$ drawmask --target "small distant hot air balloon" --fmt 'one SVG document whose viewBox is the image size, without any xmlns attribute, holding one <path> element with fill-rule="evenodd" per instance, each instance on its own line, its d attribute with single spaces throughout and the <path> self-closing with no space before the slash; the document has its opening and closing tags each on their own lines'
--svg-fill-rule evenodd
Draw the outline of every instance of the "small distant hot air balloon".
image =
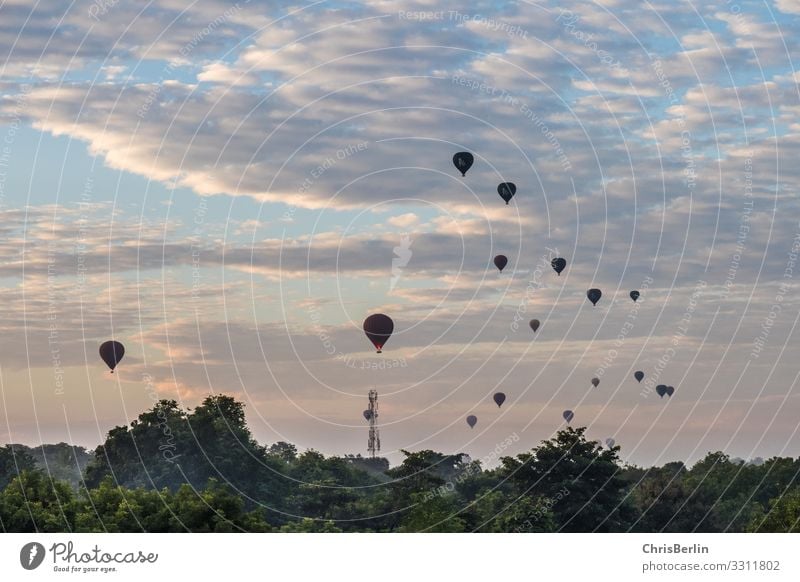
<svg viewBox="0 0 800 582">
<path fill-rule="evenodd" d="M 565 269 L 567 263 L 564 258 L 554 258 L 551 262 L 552 267 L 559 276 L 561 272 Z"/>
<path fill-rule="evenodd" d="M 666 393 L 670 398 L 674 393 L 675 390 L 673 386 L 667 386 Z"/>
<path fill-rule="evenodd" d="M 363 415 L 366 421 L 367 419 L 367 421 L 371 420 L 372 416 L 372 414 L 371 410 L 367 409 L 363 411 Z"/>
<path fill-rule="evenodd" d="M 540 321 L 537 319 L 532 319 L 529 324 L 534 333 L 539 329 L 540 325 Z"/>
<path fill-rule="evenodd" d="M 594 307 L 602 296 L 602 292 L 600 289 L 592 288 L 587 291 L 587 297 L 592 303 Z"/>
<path fill-rule="evenodd" d="M 640 296 L 640 292 L 636 290 L 632 290 L 629 295 L 634 302 L 636 302 Z"/>
<path fill-rule="evenodd" d="M 117 341 L 109 340 L 100 345 L 99 352 L 100 356 L 113 373 L 115 368 L 124 356 L 125 350 L 123 344 Z"/>
<path fill-rule="evenodd" d="M 472 154 L 468 152 L 457 152 L 453 157 L 453 163 L 458 170 L 462 172 L 462 176 L 465 176 L 466 173 L 474 163 L 474 158 Z"/>
<path fill-rule="evenodd" d="M 507 265 L 508 261 L 507 257 L 504 255 L 497 255 L 494 259 L 494 263 L 497 268 L 502 272 L 502 271 L 505 267 Z"/>
<path fill-rule="evenodd" d="M 606 444 L 609 449 L 614 448 L 615 444 L 615 440 L 612 438 L 607 438 L 605 441 Z"/>
<path fill-rule="evenodd" d="M 493 395 L 493 399 L 496 404 L 500 408 L 506 399 L 506 395 L 503 392 L 498 392 Z"/>
<path fill-rule="evenodd" d="M 643 379 L 645 375 L 644 376 L 644 372 L 640 371 L 636 371 L 634 374 L 635 379 L 639 382 L 641 382 Z"/>
<path fill-rule="evenodd" d="M 656 391 L 658 395 L 662 398 L 667 392 L 667 386 L 665 385 L 657 385 L 656 387 Z"/>
<path fill-rule="evenodd" d="M 393 331 L 394 324 L 391 318 L 383 314 L 373 314 L 366 318 L 363 324 L 364 331 L 369 340 L 374 344 L 378 353 L 382 353 L 382 348 L 389 339 Z"/>
<path fill-rule="evenodd" d="M 478 420 L 476 416 L 472 415 L 469 415 L 466 419 L 467 424 L 471 427 L 469 428 L 474 428 Z"/>
<path fill-rule="evenodd" d="M 506 182 L 498 185 L 497 189 L 498 193 L 505 202 L 507 206 L 515 194 L 517 189 L 515 184 L 510 182 Z"/>
<path fill-rule="evenodd" d="M 598 386 L 600 382 L 599 378 L 595 377 L 593 379 L 592 377 L 591 384 L 595 387 L 597 387 Z"/>
<path fill-rule="evenodd" d="M 570 421 L 571 422 L 574 417 L 574 413 L 570 410 L 565 410 L 562 414 L 563 417 L 569 425 Z"/>
</svg>

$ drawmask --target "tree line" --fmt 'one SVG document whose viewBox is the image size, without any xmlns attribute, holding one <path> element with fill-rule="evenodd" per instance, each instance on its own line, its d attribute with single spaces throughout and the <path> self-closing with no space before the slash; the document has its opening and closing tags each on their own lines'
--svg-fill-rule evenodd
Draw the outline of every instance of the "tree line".
<svg viewBox="0 0 800 582">
<path fill-rule="evenodd" d="M 498 467 L 488 468 L 464 454 L 444 454 L 430 450 L 404 451 L 403 463 L 391 468 L 386 460 L 351 455 L 326 457 L 313 449 L 300 453 L 294 445 L 283 442 L 265 446 L 255 441 L 246 423 L 243 404 L 226 395 L 210 396 L 194 409 L 181 409 L 174 400 L 162 400 L 127 426 L 113 427 L 103 444 L 93 451 L 62 444 L 31 448 L 20 445 L 0 446 L 0 528 L 7 532 L 551 532 L 800 532 L 800 459 L 778 457 L 751 464 L 715 451 L 689 468 L 679 461 L 647 469 L 620 462 L 619 447 L 607 447 L 586 437 L 584 428 L 568 428 L 520 455 L 501 457 Z"/>
</svg>

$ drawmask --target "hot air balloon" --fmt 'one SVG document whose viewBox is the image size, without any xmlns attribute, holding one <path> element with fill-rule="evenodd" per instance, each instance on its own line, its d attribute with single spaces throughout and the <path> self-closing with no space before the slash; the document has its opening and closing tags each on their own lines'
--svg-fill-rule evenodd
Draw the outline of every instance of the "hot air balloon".
<svg viewBox="0 0 800 582">
<path fill-rule="evenodd" d="M 634 374 L 635 379 L 639 382 L 641 382 L 642 381 L 644 377 L 644 373 L 641 371 L 636 371 Z"/>
<path fill-rule="evenodd" d="M 554 258 L 551 262 L 552 267 L 559 276 L 561 272 L 565 269 L 567 263 L 564 258 Z"/>
<path fill-rule="evenodd" d="M 458 170 L 462 172 L 462 176 L 465 176 L 466 173 L 474 163 L 474 158 L 472 154 L 468 152 L 457 152 L 453 157 L 453 163 Z"/>
<path fill-rule="evenodd" d="M 632 290 L 629 295 L 634 302 L 636 302 L 640 296 L 640 292 L 636 290 Z"/>
<path fill-rule="evenodd" d="M 595 307 L 602 295 L 602 291 L 600 289 L 592 288 L 587 291 L 587 297 L 592 303 Z"/>
<path fill-rule="evenodd" d="M 595 387 L 597 387 L 598 386 L 600 382 L 599 378 L 595 377 L 593 379 L 592 377 L 591 384 Z"/>
<path fill-rule="evenodd" d="M 109 340 L 100 345 L 99 352 L 100 356 L 113 373 L 116 366 L 123 358 L 125 351 L 123 344 L 117 341 Z"/>
<path fill-rule="evenodd" d="M 665 385 L 657 385 L 656 387 L 656 391 L 658 395 L 662 398 L 667 392 L 667 386 Z"/>
<path fill-rule="evenodd" d="M 366 318 L 363 324 L 364 331 L 369 340 L 374 344 L 378 353 L 382 353 L 382 348 L 389 339 L 393 331 L 394 325 L 392 319 L 383 314 L 373 314 Z"/>
<path fill-rule="evenodd" d="M 497 268 L 502 272 L 502 271 L 505 267 L 507 265 L 508 261 L 507 257 L 504 255 L 497 255 L 494 259 L 494 263 Z"/>
<path fill-rule="evenodd" d="M 366 421 L 367 419 L 367 421 L 371 420 L 372 416 L 372 414 L 371 410 L 367 409 L 363 411 L 363 415 Z"/>
<path fill-rule="evenodd" d="M 468 424 L 473 429 L 477 422 L 477 416 L 471 415 L 466 418 L 467 425 Z"/>
<path fill-rule="evenodd" d="M 510 182 L 506 182 L 498 185 L 497 189 L 498 193 L 507 205 L 516 192 L 516 185 Z"/>
<path fill-rule="evenodd" d="M 540 321 L 537 319 L 532 319 L 529 324 L 534 333 L 537 331 L 540 326 Z"/>
<path fill-rule="evenodd" d="M 493 399 L 496 404 L 500 408 L 506 399 L 506 395 L 503 392 L 498 392 L 493 395 Z"/>
<path fill-rule="evenodd" d="M 570 423 L 571 421 L 574 417 L 574 413 L 570 410 L 565 410 L 562 414 L 563 418 L 565 419 L 567 423 Z"/>
<path fill-rule="evenodd" d="M 670 398 L 674 393 L 675 390 L 673 386 L 667 386 L 666 393 Z"/>
<path fill-rule="evenodd" d="M 605 441 L 606 444 L 609 449 L 614 448 L 615 444 L 615 440 L 612 438 L 607 438 Z"/>
</svg>

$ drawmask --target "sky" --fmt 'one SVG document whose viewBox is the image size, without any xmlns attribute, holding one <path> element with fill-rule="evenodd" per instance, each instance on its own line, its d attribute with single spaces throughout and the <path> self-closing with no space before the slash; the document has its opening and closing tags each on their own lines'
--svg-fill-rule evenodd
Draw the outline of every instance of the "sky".
<svg viewBox="0 0 800 582">
<path fill-rule="evenodd" d="M 717 449 L 740 458 L 800 455 L 797 343 L 800 230 L 800 89 L 793 59 L 799 52 L 800 0 L 672 2 L 382 2 L 154 2 L 5 0 L 0 5 L 0 332 L 0 442 L 68 442 L 94 448 L 115 425 L 126 424 L 163 397 L 192 408 L 210 394 L 230 394 L 244 402 L 249 425 L 259 442 L 287 441 L 328 454 L 366 453 L 367 429 L 362 415 L 370 388 L 379 390 L 382 454 L 396 464 L 406 449 L 466 453 L 477 459 L 525 451 L 565 426 L 563 410 L 594 439 L 615 438 L 624 461 L 644 465 L 696 460 Z M 376 354 L 360 326 L 373 312 L 392 316 L 396 328 L 382 355 Z M 125 343 L 126 356 L 113 376 L 98 357 L 99 343 L 112 338 Z M 456 151 L 472 151 L 476 162 L 463 178 L 451 162 Z M 500 182 L 515 182 L 518 192 L 507 206 L 495 190 Z M 589 287 L 604 291 L 595 308 L 585 297 Z M 568 261 L 560 277 L 549 266 L 556 256 Z M 658 398 L 657 384 L 675 386 L 673 397 Z M 501 274 L 492 263 L 498 253 L 510 259 Z M 498 390 L 508 395 L 501 409 L 491 399 Z M 542 322 L 535 334 L 527 324 L 534 317 Z"/>
</svg>

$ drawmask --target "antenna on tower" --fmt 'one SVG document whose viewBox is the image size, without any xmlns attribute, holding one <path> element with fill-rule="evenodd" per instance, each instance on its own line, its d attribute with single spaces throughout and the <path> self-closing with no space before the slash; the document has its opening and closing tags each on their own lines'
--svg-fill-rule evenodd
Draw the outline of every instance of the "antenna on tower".
<svg viewBox="0 0 800 582">
<path fill-rule="evenodd" d="M 376 452 L 380 452 L 380 438 L 378 426 L 378 394 L 377 390 L 373 389 L 368 392 L 369 404 L 368 409 L 369 413 L 368 415 L 369 427 L 368 450 L 370 458 L 376 458 Z"/>
</svg>

